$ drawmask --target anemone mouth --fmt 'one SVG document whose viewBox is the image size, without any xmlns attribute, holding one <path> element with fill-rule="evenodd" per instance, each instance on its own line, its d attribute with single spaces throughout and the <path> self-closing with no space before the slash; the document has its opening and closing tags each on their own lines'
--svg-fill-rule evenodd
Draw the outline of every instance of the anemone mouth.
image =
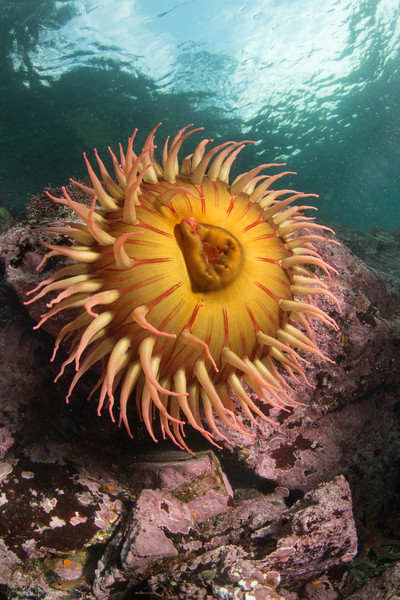
<svg viewBox="0 0 400 600">
<path fill-rule="evenodd" d="M 183 217 L 178 226 L 178 230 L 180 234 L 180 241 L 184 255 L 187 269 L 191 280 L 193 292 L 206 291 L 224 288 L 235 280 L 243 266 L 243 250 L 237 239 L 225 229 L 214 225 L 198 222 L 194 217 Z"/>
<path fill-rule="evenodd" d="M 329 287 L 330 273 L 336 271 L 317 254 L 313 241 L 337 242 L 317 234 L 319 229 L 329 229 L 304 216 L 303 210 L 311 207 L 293 204 L 309 195 L 286 189 L 272 191 L 271 186 L 287 172 L 270 175 L 258 175 L 262 170 L 279 165 L 261 165 L 228 183 L 230 167 L 245 143 L 227 142 L 205 152 L 209 140 L 203 140 L 179 168 L 177 158 L 181 143 L 198 129 L 181 129 L 169 145 L 166 141 L 160 166 L 154 155 L 154 128 L 139 155 L 133 153 L 133 135 L 118 160 L 110 149 L 115 178 L 111 177 L 96 151 L 95 155 L 101 175 L 100 181 L 85 157 L 93 188 L 73 182 L 94 198 L 90 208 L 73 200 L 64 189 L 64 196 L 53 201 L 69 206 L 81 220 L 65 227 L 44 229 L 68 235 L 76 242 L 72 247 L 43 244 L 51 251 L 45 256 L 66 256 L 73 261 L 29 292 L 34 295 L 27 303 L 33 302 L 49 293 L 57 292 L 38 325 L 62 311 L 80 307 L 79 315 L 62 328 L 56 340 L 55 353 L 62 341 L 70 337 L 70 352 L 60 372 L 73 362 L 76 370 L 67 397 L 71 394 L 78 380 L 98 361 L 106 363 L 94 391 L 99 389 L 99 412 L 107 402 L 112 419 L 116 395 L 119 399 L 119 420 L 131 434 L 126 405 L 136 389 L 136 407 L 152 438 L 156 441 L 153 425 L 157 413 L 163 436 L 169 436 L 179 447 L 189 450 L 183 435 L 183 418 L 215 445 L 215 435 L 229 441 L 219 428 L 215 415 L 231 429 L 247 433 L 230 393 L 233 389 L 242 412 L 262 430 L 260 420 L 271 421 L 247 393 L 247 386 L 269 405 L 287 410 L 296 405 L 282 370 L 292 379 L 307 381 L 299 352 L 307 351 L 327 361 L 310 336 L 310 320 L 317 318 L 336 330 L 336 322 L 311 302 L 314 295 L 326 295 L 340 307 Z M 327 284 L 313 271 L 317 266 L 329 280 Z"/>
</svg>

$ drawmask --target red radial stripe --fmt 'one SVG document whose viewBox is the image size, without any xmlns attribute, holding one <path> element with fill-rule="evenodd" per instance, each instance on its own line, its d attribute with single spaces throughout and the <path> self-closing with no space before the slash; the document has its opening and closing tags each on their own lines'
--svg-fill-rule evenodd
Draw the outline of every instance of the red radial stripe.
<svg viewBox="0 0 400 600">
<path fill-rule="evenodd" d="M 229 215 L 235 206 L 235 198 L 231 195 L 230 205 L 229 206 L 227 210 L 227 215 Z"/>
<path fill-rule="evenodd" d="M 261 289 L 278 304 L 279 304 L 279 302 L 280 298 L 277 296 L 262 284 L 260 282 L 256 281 L 255 280 L 255 285 L 256 285 Z"/>
<path fill-rule="evenodd" d="M 169 288 L 164 292 L 150 302 L 146 302 L 146 306 L 150 312 L 159 302 L 167 297 L 172 293 L 178 289 L 182 284 L 182 282 L 177 282 L 179 283 L 175 284 Z"/>
<path fill-rule="evenodd" d="M 275 230 L 274 232 L 267 234 L 260 235 L 253 238 L 253 239 L 258 241 L 261 240 L 266 239 L 277 238 L 278 236 Z"/>
<path fill-rule="evenodd" d="M 245 305 L 246 309 L 254 326 L 254 329 L 255 333 L 256 333 L 261 330 L 261 329 L 256 320 L 250 308 L 246 303 Z"/>
<path fill-rule="evenodd" d="M 245 233 L 258 225 L 265 222 L 262 215 L 259 215 L 257 219 L 252 223 L 245 227 L 242 231 L 244 233 Z"/>
<path fill-rule="evenodd" d="M 161 274 L 161 275 L 151 277 L 147 279 L 142 280 L 123 288 L 124 293 L 128 293 L 136 290 L 142 287 L 155 283 L 164 279 L 165 275 Z M 112 278 L 110 283 L 114 286 L 117 282 L 124 282 L 126 279 L 126 275 L 124 279 L 124 277 Z"/>
<path fill-rule="evenodd" d="M 197 303 L 187 323 L 182 329 L 181 331 L 183 331 L 184 329 L 188 329 L 190 333 L 192 328 L 192 327 L 197 316 L 200 308 L 201 306 L 201 302 Z"/>
<path fill-rule="evenodd" d="M 173 309 L 169 312 L 161 322 L 158 328 L 159 329 L 163 331 L 170 321 L 173 317 L 177 314 L 184 304 L 184 300 L 182 298 L 182 300 L 175 305 L 174 305 Z M 151 310 L 153 309 L 149 309 L 149 313 Z"/>
<path fill-rule="evenodd" d="M 147 229 L 164 236 L 170 238 L 171 240 L 174 236 L 167 232 L 159 229 L 146 223 L 140 222 L 139 225 L 140 228 Z"/>
<path fill-rule="evenodd" d="M 257 304 L 260 309 L 265 315 L 267 319 L 271 322 L 274 327 L 275 331 L 275 333 L 277 332 L 279 328 L 279 324 L 278 323 L 271 312 L 268 307 L 269 306 L 264 304 L 258 299 L 256 299 Z M 262 331 L 262 326 L 261 329 Z"/>
</svg>

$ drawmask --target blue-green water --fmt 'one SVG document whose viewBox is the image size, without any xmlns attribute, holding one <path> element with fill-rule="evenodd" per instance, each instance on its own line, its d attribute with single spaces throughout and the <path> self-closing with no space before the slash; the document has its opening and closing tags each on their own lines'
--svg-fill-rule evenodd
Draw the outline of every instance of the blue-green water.
<svg viewBox="0 0 400 600">
<path fill-rule="evenodd" d="M 70 176 L 85 176 L 82 152 L 96 147 L 104 157 L 108 146 L 124 140 L 139 126 L 138 143 L 160 119 L 163 123 L 158 142 L 187 123 L 205 126 L 205 136 L 223 141 L 242 138 L 257 140 L 258 144 L 243 151 L 235 169 L 242 172 L 262 162 L 287 161 L 288 169 L 300 173 L 296 178 L 285 180 L 285 186 L 319 194 L 319 218 L 330 223 L 340 222 L 363 230 L 377 225 L 392 228 L 400 227 L 400 8 L 397 0 L 0 0 L 0 199 L 14 215 L 21 211 L 28 197 L 49 185 L 65 184 Z M 181 153 L 190 152 L 190 144 Z"/>
</svg>

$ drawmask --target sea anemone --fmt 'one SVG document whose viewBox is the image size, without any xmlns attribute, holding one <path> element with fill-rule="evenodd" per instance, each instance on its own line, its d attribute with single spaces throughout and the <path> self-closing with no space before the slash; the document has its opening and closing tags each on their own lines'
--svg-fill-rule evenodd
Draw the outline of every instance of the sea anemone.
<svg viewBox="0 0 400 600">
<path fill-rule="evenodd" d="M 226 142 L 206 151 L 210 139 L 203 139 L 179 167 L 178 152 L 183 141 L 199 129 L 182 128 L 171 142 L 164 145 L 161 166 L 154 156 L 156 126 L 150 133 L 139 155 L 133 151 L 134 132 L 124 152 L 120 144 L 120 159 L 110 150 L 115 176 L 113 180 L 95 149 L 101 180 L 84 155 L 92 187 L 70 180 L 93 198 L 90 206 L 74 201 L 64 187 L 61 199 L 50 196 L 54 201 L 70 208 L 79 218 L 62 226 L 41 229 L 71 237 L 76 244 L 54 245 L 42 242 L 49 250 L 38 269 L 48 257 L 60 256 L 68 258 L 67 264 L 28 293 L 34 294 L 27 304 L 56 291 L 37 327 L 58 313 L 72 309 L 73 318 L 59 331 L 52 360 L 62 341 L 71 336 L 69 355 L 62 366 L 59 378 L 67 364 L 74 363 L 76 372 L 69 389 L 67 401 L 81 376 L 100 361 L 102 371 L 92 393 L 100 389 L 98 413 L 106 402 L 113 420 L 114 398 L 118 387 L 119 419 L 131 435 L 126 406 L 135 389 L 137 410 L 151 437 L 157 442 L 153 424 L 158 415 L 163 436 L 168 435 L 179 447 L 188 449 L 183 432 L 184 419 L 215 445 L 215 435 L 228 441 L 215 415 L 230 429 L 248 433 L 239 412 L 263 429 L 257 417 L 270 422 L 266 405 L 286 410 L 296 405 L 289 383 L 290 379 L 305 381 L 303 350 L 326 360 L 311 337 L 312 317 L 338 330 L 335 321 L 312 302 L 312 296 L 323 294 L 338 303 L 329 289 L 330 272 L 337 272 L 320 257 L 312 242 L 320 241 L 336 242 L 317 233 L 329 229 L 304 216 L 303 210 L 315 208 L 293 204 L 315 194 L 304 194 L 289 189 L 271 190 L 271 186 L 289 171 L 267 176 L 259 173 L 280 164 L 263 164 L 239 176 L 229 184 L 231 164 L 247 142 Z M 313 270 L 320 269 L 325 283 Z M 255 401 L 253 391 L 261 400 Z"/>
</svg>

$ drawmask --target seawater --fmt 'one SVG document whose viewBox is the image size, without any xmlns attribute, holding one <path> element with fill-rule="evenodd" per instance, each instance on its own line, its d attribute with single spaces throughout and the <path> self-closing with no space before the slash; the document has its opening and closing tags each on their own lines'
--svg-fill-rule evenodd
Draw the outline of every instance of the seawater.
<svg viewBox="0 0 400 600">
<path fill-rule="evenodd" d="M 28 198 L 48 185 L 57 186 L 86 175 L 82 153 L 92 156 L 94 146 L 104 158 L 110 145 L 114 150 L 138 127 L 138 149 L 148 131 L 159 121 L 164 122 L 157 139 L 159 149 L 165 138 L 189 122 L 205 128 L 204 136 L 219 141 L 250 139 L 258 142 L 244 149 L 235 166 L 236 174 L 264 162 L 287 162 L 285 169 L 299 173 L 280 181 L 287 187 L 318 194 L 319 219 L 330 224 L 340 223 L 364 230 L 375 226 L 392 229 L 400 228 L 400 10 L 398 0 L 35 0 L 0 0 L 0 154 L 0 202 L 14 215 L 20 215 Z M 201 137 L 199 133 L 182 148 L 183 157 Z"/>
</svg>

